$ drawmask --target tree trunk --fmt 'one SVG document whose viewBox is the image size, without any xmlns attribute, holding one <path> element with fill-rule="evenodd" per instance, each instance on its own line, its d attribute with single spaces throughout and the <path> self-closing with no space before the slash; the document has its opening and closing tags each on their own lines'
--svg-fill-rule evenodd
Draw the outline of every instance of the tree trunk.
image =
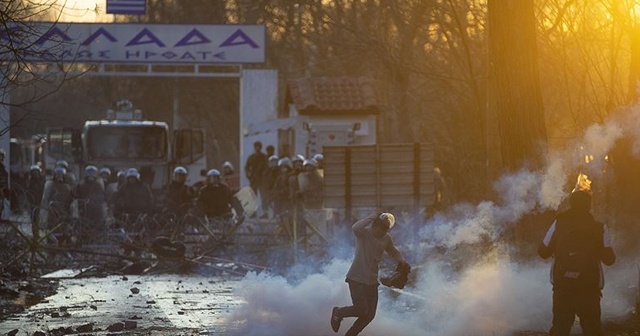
<svg viewBox="0 0 640 336">
<path fill-rule="evenodd" d="M 490 0 L 488 4 L 489 14 L 489 30 L 491 61 L 491 75 L 494 81 L 494 94 L 503 168 L 509 171 L 515 171 L 525 166 L 535 169 L 542 165 L 547 151 L 547 139 L 537 61 L 536 32 L 533 0 Z"/>
<path fill-rule="evenodd" d="M 632 28 L 630 36 L 631 44 L 630 53 L 631 61 L 630 59 L 629 78 L 629 83 L 627 99 L 629 104 L 635 104 L 638 100 L 638 92 L 640 76 L 640 26 L 636 25 L 636 26 Z"/>
</svg>

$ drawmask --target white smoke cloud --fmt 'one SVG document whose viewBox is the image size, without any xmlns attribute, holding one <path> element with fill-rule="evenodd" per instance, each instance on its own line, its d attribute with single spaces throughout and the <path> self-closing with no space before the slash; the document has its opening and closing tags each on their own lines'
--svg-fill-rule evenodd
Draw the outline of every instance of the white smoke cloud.
<svg viewBox="0 0 640 336">
<path fill-rule="evenodd" d="M 616 141 L 623 136 L 623 129 L 615 122 L 614 121 L 604 124 L 593 124 L 585 130 L 584 141 L 585 147 L 589 150 L 591 154 L 597 157 L 604 157 L 614 146 Z"/>
<path fill-rule="evenodd" d="M 296 285 L 290 284 L 286 278 L 265 273 L 258 274 L 250 273 L 242 280 L 237 293 L 247 301 L 247 305 L 235 312 L 234 319 L 241 321 L 245 326 L 237 335 L 273 336 L 292 335 L 320 335 L 332 333 L 329 323 L 331 308 L 335 305 L 349 303 L 344 299 L 349 297 L 349 292 L 344 281 L 350 262 L 343 260 L 335 260 L 318 272 L 309 275 Z"/>
<path fill-rule="evenodd" d="M 429 299 L 424 307 L 424 321 L 421 326 L 429 335 L 463 335 L 467 334 L 490 335 L 508 335 L 515 331 L 541 331 L 546 329 L 550 315 L 550 288 L 548 282 L 548 269 L 546 265 L 536 264 L 523 267 L 503 259 L 499 259 L 479 263 L 465 270 L 459 278 L 453 280 L 442 277 L 442 272 L 432 267 L 421 275 L 419 283 L 429 284 L 416 290 Z"/>
<path fill-rule="evenodd" d="M 379 288 L 380 298 L 376 317 L 363 333 L 370 336 L 399 335 L 413 336 L 460 335 L 510 335 L 518 331 L 544 332 L 550 327 L 551 315 L 551 286 L 549 282 L 549 263 L 541 261 L 524 264 L 509 261 L 504 251 L 495 250 L 486 260 L 470 266 L 459 274 L 451 273 L 445 261 L 437 259 L 430 260 L 423 266 L 414 267 L 415 282 L 403 290 L 393 290 L 383 286 Z M 250 273 L 242 280 L 237 293 L 248 303 L 235 312 L 233 319 L 243 326 L 235 335 L 266 336 L 326 335 L 333 334 L 329 322 L 332 306 L 345 306 L 351 304 L 348 287 L 343 278 L 350 264 L 349 260 L 335 260 L 328 265 L 295 284 L 281 276 Z M 621 263 L 615 267 L 606 269 L 607 278 L 611 279 L 605 288 L 602 304 L 604 319 L 615 319 L 629 314 L 633 303 L 634 293 L 629 283 L 637 280 L 634 269 L 630 269 Z M 339 334 L 344 333 L 356 319 L 344 318 Z"/>
<path fill-rule="evenodd" d="M 550 322 L 551 293 L 548 281 L 548 266 L 541 263 L 524 267 L 502 260 L 480 263 L 471 267 L 455 278 L 443 271 L 446 266 L 437 260 L 413 271 L 417 273 L 415 285 L 398 292 L 382 286 L 379 290 L 380 296 L 376 318 L 365 330 L 365 334 L 372 336 L 395 335 L 445 335 L 482 334 L 505 335 L 517 330 L 544 331 Z M 249 274 L 240 284 L 238 292 L 248 303 L 236 312 L 233 317 L 244 326 L 237 334 L 261 336 L 278 335 L 322 335 L 333 334 L 329 322 L 332 306 L 345 306 L 351 304 L 348 287 L 343 278 L 351 261 L 335 260 L 325 268 L 307 277 L 297 285 L 292 285 L 284 277 L 265 274 Z M 344 333 L 356 319 L 344 318 L 340 331 Z"/>
<path fill-rule="evenodd" d="M 457 221 L 451 231 L 440 237 L 444 240 L 438 243 L 447 247 L 453 247 L 462 243 L 471 244 L 480 242 L 482 238 L 488 236 L 494 238 L 496 232 L 494 227 L 492 226 L 495 222 L 494 213 L 494 204 L 490 202 L 482 202 L 471 212 Z"/>
<path fill-rule="evenodd" d="M 566 164 L 564 158 L 559 155 L 554 155 L 554 157 L 547 166 L 544 172 L 541 176 L 542 179 L 540 187 L 539 198 L 539 204 L 544 209 L 558 209 L 562 201 L 566 196 L 567 193 L 559 186 L 563 186 L 567 184 Z"/>
</svg>

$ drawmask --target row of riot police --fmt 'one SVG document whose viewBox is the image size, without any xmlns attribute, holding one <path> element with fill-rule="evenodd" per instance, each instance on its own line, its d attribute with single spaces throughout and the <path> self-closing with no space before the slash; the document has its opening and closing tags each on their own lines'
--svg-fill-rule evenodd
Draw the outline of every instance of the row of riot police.
<svg viewBox="0 0 640 336">
<path fill-rule="evenodd" d="M 271 214 L 278 215 L 291 209 L 296 200 L 300 198 L 299 192 L 301 192 L 297 177 L 304 170 L 317 172 L 306 175 L 320 175 L 312 179 L 314 181 L 321 180 L 324 158 L 322 154 L 317 154 L 307 160 L 301 155 L 296 155 L 290 158 L 286 156 L 282 157 L 275 156 L 273 146 L 267 146 L 267 153 L 262 152 L 262 144 L 259 140 L 254 145 L 254 151 L 248 158 L 245 167 L 245 173 L 253 191 L 260 196 L 262 211 L 261 217 L 266 218 Z M 303 193 L 314 194 L 322 187 L 315 186 L 314 191 L 304 189 Z"/>
<path fill-rule="evenodd" d="M 44 227 L 56 233 L 67 233 L 72 221 L 72 205 L 74 200 L 78 200 L 78 213 L 80 217 L 92 222 L 102 222 L 104 218 L 104 187 L 98 175 L 98 168 L 94 166 L 87 166 L 85 179 L 77 183 L 74 175 L 68 170 L 68 164 L 61 160 L 53 170 L 51 181 L 45 181 L 40 168 L 36 166 L 31 167 L 26 187 L 27 199 L 30 205 L 32 222 L 35 236 L 39 235 L 39 228 Z"/>
<path fill-rule="evenodd" d="M 64 222 L 69 222 L 77 215 L 77 219 L 85 226 L 100 228 L 105 227 L 107 217 L 119 220 L 134 220 L 143 215 L 168 214 L 177 217 L 182 217 L 190 213 L 194 215 L 228 219 L 232 218 L 232 208 L 239 216 L 243 216 L 243 210 L 234 197 L 234 192 L 225 182 L 225 175 L 216 169 L 208 170 L 205 180 L 192 186 L 186 185 L 187 170 L 183 167 L 176 167 L 173 171 L 172 180 L 158 193 L 153 193 L 148 185 L 141 181 L 139 171 L 135 168 L 118 171 L 116 179 L 112 179 L 110 169 L 89 165 L 85 167 L 84 177 L 79 181 L 69 169 L 69 165 L 64 161 L 59 161 L 53 170 L 51 180 L 46 181 L 39 166 L 32 166 L 26 184 L 26 194 L 35 228 L 42 227 L 52 229 Z M 261 196 L 266 199 L 267 209 L 277 216 L 303 215 L 305 209 L 317 209 L 322 207 L 322 174 L 318 167 L 321 163 L 313 159 L 305 159 L 299 155 L 291 159 L 270 156 L 262 181 L 264 188 Z M 74 200 L 77 205 L 77 213 L 73 209 Z M 225 166 L 226 171 L 233 168 Z"/>
<path fill-rule="evenodd" d="M 309 207 L 318 207 L 318 202 L 322 202 L 322 176 L 317 168 L 318 162 L 312 159 L 306 159 L 301 155 L 297 155 L 291 159 L 286 157 L 277 160 L 278 173 L 274 177 L 272 190 L 273 192 L 273 207 L 276 213 L 280 213 L 292 210 L 303 205 Z M 271 163 L 275 162 L 275 158 L 271 157 Z"/>
<path fill-rule="evenodd" d="M 311 159 L 305 159 L 301 154 L 291 158 L 286 157 L 280 158 L 274 155 L 269 157 L 261 174 L 259 190 L 262 201 L 263 216 L 267 217 L 269 212 L 278 216 L 293 215 L 296 205 L 301 215 L 304 209 L 322 209 L 322 193 L 323 183 L 322 164 L 323 156 L 319 154 Z M 234 197 L 239 188 L 233 166 L 228 162 L 224 162 L 222 172 L 216 169 L 209 170 L 205 180 L 190 187 L 185 184 L 187 170 L 181 166 L 174 169 L 172 181 L 165 187 L 162 193 L 165 199 L 162 203 L 162 211 L 180 215 L 190 212 L 201 216 L 230 218 L 233 210 L 241 216 L 243 210 Z"/>
<path fill-rule="evenodd" d="M 206 180 L 191 187 L 185 184 L 187 174 L 187 170 L 183 167 L 176 167 L 173 172 L 173 180 L 164 188 L 163 192 L 164 200 L 161 211 L 179 216 L 183 216 L 189 213 L 200 216 L 206 216 L 210 218 L 221 218 L 230 219 L 232 215 L 232 206 L 240 216 L 243 212 L 238 207 L 234 206 L 234 195 L 231 189 L 227 184 L 223 182 L 223 177 L 220 171 L 216 169 L 209 170 L 206 175 Z"/>
<path fill-rule="evenodd" d="M 94 165 L 86 165 L 83 179 L 78 181 L 65 163 L 60 161 L 53 170 L 51 180 L 45 182 L 37 166 L 32 168 L 27 185 L 27 196 L 31 203 L 32 215 L 32 221 L 51 230 L 67 227 L 74 219 L 73 202 L 76 201 L 77 207 L 77 222 L 86 230 L 104 228 L 105 220 L 108 212 L 115 216 L 124 213 L 146 213 L 152 209 L 152 194 L 150 188 L 140 181 L 140 175 L 135 168 L 128 169 L 121 180 L 110 186 L 109 181 L 110 171 L 104 168 L 100 170 Z M 37 202 L 38 188 L 43 185 L 40 203 Z M 34 208 L 39 203 L 39 212 Z"/>
<path fill-rule="evenodd" d="M 267 209 L 262 209 L 266 212 L 270 209 L 277 218 L 286 222 L 296 222 L 297 230 L 301 236 L 306 235 L 308 224 L 316 227 L 324 222 L 324 216 L 322 195 L 323 183 L 322 156 L 306 160 L 302 155 L 297 155 L 292 158 L 287 157 L 279 158 L 276 155 L 269 157 L 263 182 L 265 186 L 262 190 L 262 197 L 266 198 Z"/>
</svg>

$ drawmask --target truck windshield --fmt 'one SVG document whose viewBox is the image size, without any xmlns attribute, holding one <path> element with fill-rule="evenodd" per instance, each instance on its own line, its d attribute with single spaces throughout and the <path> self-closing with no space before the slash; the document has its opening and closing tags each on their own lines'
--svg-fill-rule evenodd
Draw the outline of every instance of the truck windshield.
<svg viewBox="0 0 640 336">
<path fill-rule="evenodd" d="M 165 128 L 157 126 L 100 126 L 92 127 L 87 130 L 87 149 L 89 158 L 108 159 L 161 159 L 166 158 L 167 144 L 167 132 Z"/>
</svg>

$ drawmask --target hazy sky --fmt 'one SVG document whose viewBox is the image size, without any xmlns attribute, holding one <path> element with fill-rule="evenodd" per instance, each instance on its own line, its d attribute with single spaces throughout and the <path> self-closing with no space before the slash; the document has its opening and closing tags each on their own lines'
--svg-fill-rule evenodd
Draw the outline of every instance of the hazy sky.
<svg viewBox="0 0 640 336">
<path fill-rule="evenodd" d="M 57 2 L 60 7 L 65 6 L 59 21 L 72 22 L 79 22 L 112 21 L 114 16 L 110 14 L 106 14 L 106 0 L 57 0 Z"/>
</svg>

